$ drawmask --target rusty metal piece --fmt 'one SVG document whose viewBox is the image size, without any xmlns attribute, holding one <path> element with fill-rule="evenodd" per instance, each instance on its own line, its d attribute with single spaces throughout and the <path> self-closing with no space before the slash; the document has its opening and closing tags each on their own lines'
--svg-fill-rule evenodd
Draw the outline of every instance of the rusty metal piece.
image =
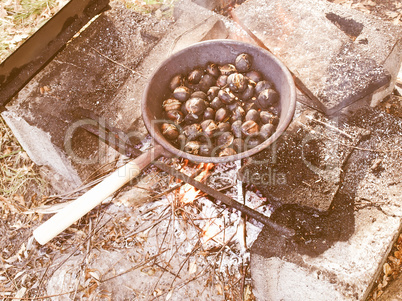
<svg viewBox="0 0 402 301">
<path fill-rule="evenodd" d="M 72 0 L 63 7 L 63 8 L 7 58 L 0 64 L 0 110 L 4 110 L 6 105 L 11 99 L 17 93 L 38 73 L 77 32 L 94 17 L 108 8 L 109 0 Z"/>
</svg>

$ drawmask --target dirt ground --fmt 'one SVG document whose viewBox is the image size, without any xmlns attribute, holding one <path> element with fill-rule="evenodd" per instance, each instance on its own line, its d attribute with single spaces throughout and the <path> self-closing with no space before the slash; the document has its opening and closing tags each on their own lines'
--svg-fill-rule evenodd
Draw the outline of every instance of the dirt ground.
<svg viewBox="0 0 402 301">
<path fill-rule="evenodd" d="M 206 198 L 198 197 L 193 204 L 181 204 L 177 193 L 178 185 L 172 178 L 151 168 L 146 173 L 150 182 L 137 183 L 114 199 L 98 207 L 53 241 L 43 247 L 33 240 L 32 231 L 49 217 L 49 212 L 53 212 L 65 203 L 81 194 L 84 189 L 67 195 L 53 195 L 52 188 L 41 179 L 38 169 L 31 161 L 2 120 L 0 124 L 0 166 L 1 170 L 0 221 L 0 265 L 0 299 L 91 300 L 229 300 L 253 300 L 250 275 L 248 269 L 249 258 L 246 251 L 259 231 L 251 225 L 245 226 L 245 222 L 237 213 L 211 206 Z M 27 1 L 0 0 L 1 35 L 0 60 L 10 53 L 37 28 L 63 6 L 66 1 L 45 1 L 39 12 L 27 22 L 15 22 L 14 17 L 23 11 Z M 331 0 L 336 3 L 357 9 L 398 25 L 402 25 L 402 3 L 398 0 Z M 393 249 L 371 298 L 375 300 L 401 269 L 400 258 L 402 239 L 399 239 Z M 125 1 L 125 6 L 144 14 L 160 14 L 170 19 L 169 10 L 174 1 Z M 381 106 L 388 112 L 402 117 L 401 97 L 396 96 L 385 100 Z M 141 191 L 144 200 L 153 199 L 151 203 L 144 205 L 130 203 L 130 193 L 136 193 L 136 198 Z M 218 184 L 234 195 L 238 192 L 230 181 Z M 223 215 L 223 225 L 216 222 Z M 194 172 L 189 165 L 189 173 Z M 207 232 L 215 227 L 214 232 Z M 183 232 L 177 233 L 179 227 Z"/>
</svg>

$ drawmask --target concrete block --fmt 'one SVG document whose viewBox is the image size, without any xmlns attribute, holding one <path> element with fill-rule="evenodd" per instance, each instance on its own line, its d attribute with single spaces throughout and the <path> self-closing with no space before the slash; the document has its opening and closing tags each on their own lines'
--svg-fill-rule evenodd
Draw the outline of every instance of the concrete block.
<svg viewBox="0 0 402 301">
<path fill-rule="evenodd" d="M 239 172 L 239 176 L 244 182 L 255 185 L 264 195 L 276 205 L 283 204 L 296 204 L 313 208 L 323 211 L 328 210 L 338 189 L 341 182 L 342 169 L 352 150 L 348 145 L 355 146 L 367 132 L 361 128 L 353 127 L 344 127 L 337 117 L 331 120 L 316 111 L 310 110 L 305 110 L 291 124 L 287 130 L 273 146 L 252 157 L 251 163 L 244 166 Z"/>
<path fill-rule="evenodd" d="M 77 112 L 77 108 L 83 108 L 91 111 L 127 133 L 134 144 L 138 143 L 148 134 L 143 123 L 140 104 L 143 91 L 154 69 L 173 52 L 193 43 L 207 39 L 226 38 L 227 32 L 221 20 L 212 12 L 192 3 L 198 9 L 190 16 L 184 14 L 173 23 L 137 14 L 116 2 L 111 10 L 103 14 L 75 39 L 60 53 L 20 92 L 18 96 L 8 107 L 10 113 L 3 113 L 8 123 L 23 146 L 37 165 L 45 165 L 65 182 L 68 189 L 76 188 L 82 181 L 95 172 L 104 164 L 113 161 L 118 154 L 114 150 L 99 142 L 97 138 L 77 127 L 80 122 L 86 122 Z"/>
<path fill-rule="evenodd" d="M 388 254 L 393 237 L 399 233 L 400 227 L 399 218 L 388 217 L 375 210 L 364 209 L 355 214 L 354 234 L 346 241 L 340 241 L 333 244 L 331 248 L 321 254 L 314 256 L 292 253 L 292 244 L 284 241 L 269 239 L 264 240 L 259 237 L 253 248 L 251 258 L 251 271 L 254 288 L 253 292 L 258 300 L 275 301 L 321 300 L 325 301 L 366 300 L 378 272 L 382 268 L 381 264 Z M 273 248 L 277 244 L 288 247 L 288 253 L 284 256 L 267 256 L 263 253 L 268 248 Z M 257 245 L 265 250 L 258 249 Z M 262 243 L 267 244 L 263 248 Z"/>
<path fill-rule="evenodd" d="M 285 205 L 275 210 L 271 216 L 273 220 L 297 228 L 298 234 L 294 240 L 288 240 L 263 230 L 251 250 L 251 270 L 255 294 L 258 300 L 365 300 L 378 276 L 391 248 L 401 229 L 402 203 L 400 196 L 402 181 L 401 173 L 402 151 L 400 134 L 402 130 L 402 120 L 375 109 L 367 108 L 356 113 L 345 121 L 346 126 L 362 127 L 371 132 L 353 151 L 343 168 L 340 187 L 327 213 L 325 214 L 298 206 Z"/>
<path fill-rule="evenodd" d="M 110 162 L 116 154 L 98 142 L 96 138 L 82 130 L 76 128 L 82 117 L 77 114 L 77 107 L 90 110 L 124 130 L 141 117 L 139 98 L 127 97 L 123 102 L 115 97 L 130 77 L 140 77 L 135 69 L 168 28 L 166 22 L 142 16 L 114 2 L 113 8 L 100 16 L 76 38 L 69 43 L 19 94 L 17 98 L 9 104 L 8 109 L 16 117 L 7 119 L 15 134 L 35 162 L 40 165 L 45 164 L 69 184 L 70 189 L 77 187 L 77 182 L 70 179 L 74 177 L 85 179 L 96 171 L 102 164 Z M 57 151 L 59 159 L 53 151 L 54 157 L 46 152 L 38 154 L 45 136 Z M 133 139 L 136 143 L 145 132 L 144 126 L 138 126 Z M 60 171 L 59 165 L 72 166 L 72 169 Z M 19 126 L 24 119 L 25 127 Z M 47 156 L 46 161 L 37 159 Z M 130 106 L 124 105 L 130 102 Z M 124 106 L 125 110 L 120 110 Z"/>
<path fill-rule="evenodd" d="M 376 105 L 381 99 L 392 91 L 402 58 L 401 48 L 402 42 L 402 29 L 398 27 L 357 11 L 345 8 L 327 1 L 314 1 L 310 0 L 296 1 L 286 1 L 250 0 L 235 9 L 235 13 L 241 22 L 276 55 L 283 60 L 286 65 L 314 96 L 310 104 L 327 114 L 333 114 L 354 102 L 368 96 L 372 105 Z"/>
</svg>

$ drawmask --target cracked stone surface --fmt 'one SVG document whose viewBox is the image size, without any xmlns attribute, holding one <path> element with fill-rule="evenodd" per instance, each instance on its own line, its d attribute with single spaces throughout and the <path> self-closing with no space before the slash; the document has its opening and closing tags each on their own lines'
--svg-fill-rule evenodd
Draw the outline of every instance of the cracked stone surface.
<svg viewBox="0 0 402 301">
<path fill-rule="evenodd" d="M 80 185 L 81 181 L 96 173 L 101 172 L 100 168 L 106 163 L 112 162 L 118 155 L 115 151 L 84 130 L 76 128 L 78 124 L 86 121 L 77 111 L 78 107 L 91 111 L 127 133 L 134 143 L 140 142 L 147 134 L 142 118 L 140 103 L 143 91 L 154 69 L 173 52 L 201 40 L 228 37 L 224 24 L 210 11 L 200 7 L 196 16 L 178 15 L 175 23 L 147 16 L 143 16 L 114 3 L 113 9 L 103 14 L 97 19 L 62 51 L 20 92 L 18 96 L 8 107 L 8 112 L 2 113 L 5 119 L 34 162 L 44 167 L 53 186 L 60 191 L 67 191 Z M 57 176 L 50 176 L 53 171 Z"/>
<path fill-rule="evenodd" d="M 239 173 L 240 177 L 244 182 L 255 185 L 269 200 L 274 200 L 276 206 L 280 204 L 298 204 L 324 211 L 328 210 L 340 186 L 342 169 L 353 148 L 344 145 L 355 146 L 368 133 L 364 129 L 344 125 L 337 117 L 331 120 L 316 111 L 310 110 L 304 110 L 302 114 L 294 120 L 287 130 L 274 145 L 253 157 L 251 163 L 244 166 Z"/>
<path fill-rule="evenodd" d="M 401 229 L 402 201 L 397 191 L 401 190 L 402 180 L 401 170 L 402 152 L 400 137 L 402 130 L 401 118 L 394 117 L 378 109 L 363 109 L 347 119 L 347 125 L 367 129 L 371 133 L 355 147 L 343 169 L 342 182 L 327 214 L 298 205 L 284 205 L 275 210 L 271 217 L 278 222 L 297 228 L 298 234 L 294 240 L 287 240 L 267 231 L 263 231 L 252 248 L 251 263 L 255 294 L 259 300 L 365 300 L 382 269 L 383 264 L 393 244 Z"/>
<path fill-rule="evenodd" d="M 401 28 L 356 11 L 346 9 L 338 5 L 323 1 L 304 0 L 300 1 L 283 1 L 251 0 L 236 8 L 235 12 L 240 21 L 255 35 L 276 55 L 283 60 L 288 67 L 315 97 L 310 104 L 327 114 L 332 114 L 356 101 L 365 97 L 371 98 L 373 93 L 377 90 L 393 86 L 402 58 L 402 32 Z M 378 96 L 371 101 L 377 101 Z M 387 94 L 393 92 L 388 89 Z"/>
</svg>

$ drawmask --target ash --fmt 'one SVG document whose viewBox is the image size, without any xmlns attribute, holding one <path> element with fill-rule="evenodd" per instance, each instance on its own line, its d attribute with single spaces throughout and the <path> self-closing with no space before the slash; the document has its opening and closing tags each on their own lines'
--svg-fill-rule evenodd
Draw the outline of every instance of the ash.
<svg viewBox="0 0 402 301">
<path fill-rule="evenodd" d="M 237 211 L 222 204 L 217 205 L 210 201 L 210 197 L 184 183 L 180 183 L 174 178 L 162 172 L 158 172 L 161 179 L 152 188 L 160 197 L 139 207 L 133 217 L 136 221 L 129 230 L 129 235 L 135 238 L 137 244 L 141 245 L 142 252 L 150 257 L 155 256 L 158 260 L 157 268 L 160 273 L 151 293 L 163 296 L 179 300 L 183 289 L 191 296 L 191 288 L 195 281 L 203 283 L 204 289 L 217 298 L 238 300 L 247 287 L 251 288 L 251 280 L 249 270 L 250 253 L 249 249 L 262 229 L 262 224 L 254 221 L 249 222 Z M 256 192 L 246 190 L 242 183 L 238 180 L 236 175 L 241 166 L 241 161 L 222 164 L 216 164 L 204 182 L 211 187 L 224 193 L 230 197 L 260 212 L 269 216 L 270 212 L 268 207 L 264 205 L 265 199 Z M 201 166 L 175 159 L 171 162 L 176 168 L 191 176 Z M 192 194 L 193 199 L 185 204 L 183 200 L 186 193 Z"/>
</svg>

